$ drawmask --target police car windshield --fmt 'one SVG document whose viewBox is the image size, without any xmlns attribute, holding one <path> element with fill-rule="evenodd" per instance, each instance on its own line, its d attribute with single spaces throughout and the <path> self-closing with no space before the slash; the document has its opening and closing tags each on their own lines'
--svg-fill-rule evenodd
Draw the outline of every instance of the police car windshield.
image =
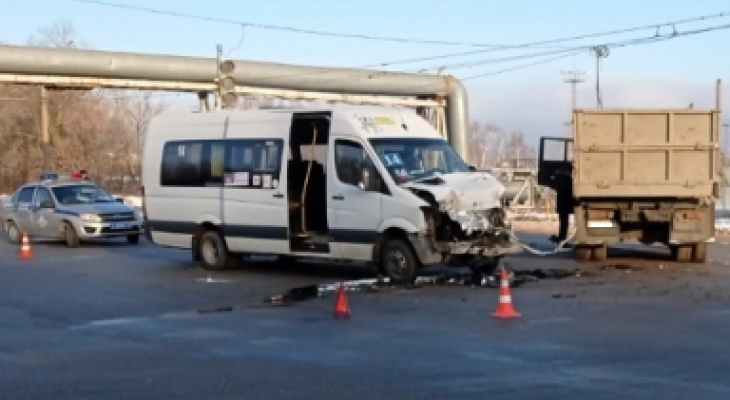
<svg viewBox="0 0 730 400">
<path fill-rule="evenodd" d="M 69 185 L 67 186 L 60 186 L 52 188 L 53 193 L 59 203 L 65 205 L 98 203 L 105 202 L 114 202 L 115 200 L 108 192 L 96 186 L 90 185 Z"/>
<path fill-rule="evenodd" d="M 409 138 L 379 138 L 370 140 L 378 156 L 394 180 L 399 184 L 427 178 L 437 173 L 444 174 L 469 171 L 469 167 L 446 141 L 441 139 Z"/>
</svg>

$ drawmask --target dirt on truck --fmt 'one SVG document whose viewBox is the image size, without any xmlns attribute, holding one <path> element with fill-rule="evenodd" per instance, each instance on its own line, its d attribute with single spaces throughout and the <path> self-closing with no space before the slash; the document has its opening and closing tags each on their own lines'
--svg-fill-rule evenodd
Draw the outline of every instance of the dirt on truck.
<svg viewBox="0 0 730 400">
<path fill-rule="evenodd" d="M 554 187 L 554 177 L 562 170 L 571 171 L 574 201 L 575 233 L 574 249 L 576 258 L 581 261 L 603 261 L 607 255 L 607 246 L 629 240 L 637 240 L 645 244 L 662 243 L 669 247 L 675 260 L 683 262 L 705 262 L 707 255 L 707 241 L 713 237 L 715 201 L 719 198 L 722 164 L 719 146 L 720 109 L 575 109 L 573 116 L 573 138 L 541 138 L 540 153 L 539 184 Z"/>
</svg>

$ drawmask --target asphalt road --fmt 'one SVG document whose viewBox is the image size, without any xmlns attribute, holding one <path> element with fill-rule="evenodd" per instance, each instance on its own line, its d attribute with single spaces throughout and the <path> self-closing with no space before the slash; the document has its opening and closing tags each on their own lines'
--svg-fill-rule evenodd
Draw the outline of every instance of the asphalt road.
<svg viewBox="0 0 730 400">
<path fill-rule="evenodd" d="M 133 247 L 121 241 L 95 243 L 69 250 L 59 243 L 33 242 L 33 261 L 17 260 L 17 248 L 2 241 L 0 247 L 0 394 L 7 399 L 308 399 L 316 398 L 381 399 L 587 399 L 730 399 L 730 353 L 726 351 L 730 323 L 730 245 L 712 244 L 707 265 L 670 263 L 665 249 L 613 250 L 607 263 L 577 265 L 565 253 L 543 258 L 527 254 L 509 259 L 510 268 L 519 271 L 556 268 L 580 270 L 566 279 L 545 279 L 512 289 L 512 299 L 522 318 L 506 321 L 490 317 L 497 304 L 497 289 L 448 286 L 347 293 L 353 317 L 346 321 L 332 318 L 334 295 L 282 307 L 264 305 L 261 299 L 300 285 L 373 277 L 367 268 L 322 265 L 278 266 L 266 262 L 250 263 L 235 270 L 211 274 L 190 264 L 188 252 L 158 247 L 145 242 Z M 546 241 L 526 235 L 526 241 L 546 247 Z"/>
</svg>

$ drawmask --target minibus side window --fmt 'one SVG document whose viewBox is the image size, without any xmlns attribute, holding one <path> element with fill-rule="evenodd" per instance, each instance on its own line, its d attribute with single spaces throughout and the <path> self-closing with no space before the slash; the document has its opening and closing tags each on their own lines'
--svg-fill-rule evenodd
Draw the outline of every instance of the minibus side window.
<svg viewBox="0 0 730 400">
<path fill-rule="evenodd" d="M 277 139 L 253 139 L 239 140 L 227 140 L 226 145 L 225 178 L 223 183 L 228 187 L 240 187 L 270 189 L 278 187 L 281 169 L 281 160 L 283 151 L 283 140 Z"/>
<path fill-rule="evenodd" d="M 335 166 L 338 179 L 343 183 L 359 187 L 366 191 L 383 192 L 387 190 L 384 183 L 373 162 L 361 144 L 355 142 L 344 140 L 335 140 Z"/>
<path fill-rule="evenodd" d="M 201 187 L 210 186 L 221 186 L 223 182 L 223 174 L 225 151 L 225 147 L 222 141 L 208 140 L 200 141 L 175 141 L 166 143 L 163 149 L 160 182 L 161 186 Z"/>
</svg>

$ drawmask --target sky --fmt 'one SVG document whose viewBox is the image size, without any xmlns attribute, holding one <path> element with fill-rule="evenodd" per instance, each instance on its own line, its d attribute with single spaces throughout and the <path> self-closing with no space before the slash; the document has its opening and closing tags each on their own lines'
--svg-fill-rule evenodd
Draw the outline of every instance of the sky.
<svg viewBox="0 0 730 400">
<path fill-rule="evenodd" d="M 714 107 L 716 79 L 730 82 L 730 58 L 726 51 L 730 36 L 730 1 L 626 0 L 601 1 L 569 0 L 458 0 L 440 1 L 378 0 L 356 1 L 334 0 L 201 1 L 147 0 L 26 0 L 0 0 L 0 43 L 25 45 L 43 29 L 65 21 L 71 24 L 81 45 L 100 50 L 215 57 L 217 44 L 221 44 L 225 55 L 235 59 L 321 66 L 372 67 L 385 70 L 434 73 L 438 69 L 462 79 L 468 90 L 471 120 L 495 124 L 508 131 L 523 131 L 534 145 L 539 137 L 565 134 L 571 106 L 571 86 L 564 81 L 567 71 L 581 70 L 584 81 L 577 85 L 577 107 L 596 107 L 596 59 L 589 47 L 607 44 L 610 53 L 601 60 L 600 79 L 603 107 L 684 107 L 692 103 L 697 107 Z M 209 21 L 113 7 L 102 2 L 208 17 L 218 21 Z M 560 41 L 553 40 L 620 30 L 624 33 Z M 513 47 L 519 44 L 553 41 L 542 45 Z M 428 61 L 405 63 L 413 58 L 433 58 Z M 729 90 L 724 90 L 723 103 L 730 101 Z M 307 34 L 300 30 L 324 32 L 329 34 Z M 647 42 L 656 35 L 667 40 Z M 376 40 L 372 37 L 388 37 L 400 40 Z M 472 53 L 468 55 L 445 57 L 454 53 Z M 370 39 L 343 36 L 366 36 Z"/>
</svg>

